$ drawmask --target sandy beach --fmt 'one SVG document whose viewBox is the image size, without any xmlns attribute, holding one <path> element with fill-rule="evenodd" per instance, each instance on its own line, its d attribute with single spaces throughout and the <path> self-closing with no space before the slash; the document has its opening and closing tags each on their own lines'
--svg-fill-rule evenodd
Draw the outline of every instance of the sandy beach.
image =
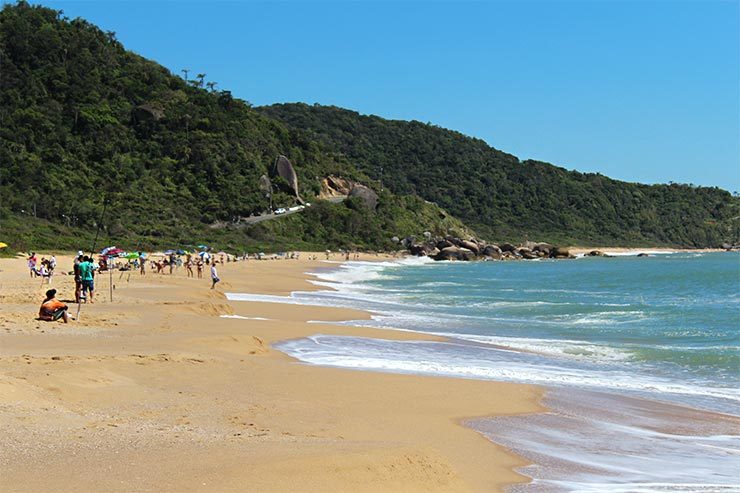
<svg viewBox="0 0 740 493">
<path fill-rule="evenodd" d="M 301 364 L 270 347 L 276 341 L 316 334 L 345 334 L 390 339 L 430 338 L 421 334 L 313 323 L 308 320 L 336 321 L 370 316 L 353 310 L 268 303 L 226 301 L 224 291 L 284 295 L 293 291 L 316 289 L 305 272 L 332 265 L 303 255 L 301 259 L 228 263 L 218 268 L 223 282 L 211 292 L 207 271 L 202 279 L 188 279 L 182 267 L 173 276 L 113 272 L 114 300 L 110 302 L 108 273 L 98 275 L 96 304 L 81 306 L 80 319 L 66 324 L 34 320 L 47 285 L 29 277 L 24 258 L 0 259 L 0 491 L 502 491 L 506 485 L 527 479 L 512 470 L 525 462 L 460 423 L 470 418 L 538 412 L 542 389 L 527 385 L 342 370 Z M 57 275 L 52 282 L 62 301 L 73 299 L 73 276 Z M 71 269 L 71 257 L 59 257 L 59 271 Z"/>
</svg>

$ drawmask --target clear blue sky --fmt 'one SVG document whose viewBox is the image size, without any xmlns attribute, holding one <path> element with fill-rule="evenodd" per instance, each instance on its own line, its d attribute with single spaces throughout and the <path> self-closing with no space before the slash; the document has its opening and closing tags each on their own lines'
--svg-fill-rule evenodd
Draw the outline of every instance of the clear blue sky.
<svg viewBox="0 0 740 493">
<path fill-rule="evenodd" d="M 612 1 L 360 2 L 128 1 L 49 1 L 39 3 L 63 10 L 68 17 L 82 17 L 116 34 L 126 47 L 179 73 L 181 67 L 204 73 L 221 88 L 257 105 L 299 101 L 335 105 L 394 119 L 413 119 L 432 123 L 484 139 L 496 148 L 527 158 L 538 159 L 581 171 L 598 172 L 618 179 L 648 183 L 668 182 L 693 183 L 740 191 L 740 45 L 738 0 L 654 1 Z"/>
</svg>

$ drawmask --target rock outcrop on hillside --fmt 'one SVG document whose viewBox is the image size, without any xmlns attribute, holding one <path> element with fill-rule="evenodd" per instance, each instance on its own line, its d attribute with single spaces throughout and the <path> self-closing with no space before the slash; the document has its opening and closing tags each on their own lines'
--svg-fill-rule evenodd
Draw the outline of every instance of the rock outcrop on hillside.
<svg viewBox="0 0 740 493">
<path fill-rule="evenodd" d="M 297 200 L 302 204 L 304 203 L 303 199 L 300 196 L 299 192 L 297 175 L 292 164 L 285 155 L 279 155 L 276 159 L 273 172 L 285 180 L 294 193 Z"/>
</svg>

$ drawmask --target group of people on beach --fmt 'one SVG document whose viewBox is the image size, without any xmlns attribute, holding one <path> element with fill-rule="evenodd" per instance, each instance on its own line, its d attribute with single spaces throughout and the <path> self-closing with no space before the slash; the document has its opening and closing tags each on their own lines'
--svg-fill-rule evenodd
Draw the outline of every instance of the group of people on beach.
<svg viewBox="0 0 740 493">
<path fill-rule="evenodd" d="M 35 252 L 30 252 L 27 260 L 31 278 L 41 277 L 46 283 L 50 283 L 56 267 L 57 263 L 55 256 L 53 255 L 48 259 L 42 257 L 41 260 L 40 265 L 36 266 L 39 262 Z"/>
<path fill-rule="evenodd" d="M 83 300 L 92 304 L 94 293 L 94 275 L 99 267 L 91 257 L 84 255 L 82 251 L 79 251 L 74 260 L 73 269 L 75 288 L 75 303 L 80 304 Z M 65 323 L 74 318 L 68 314 L 68 306 L 56 298 L 57 289 L 50 289 L 45 292 L 45 297 L 40 307 L 38 316 L 39 320 L 48 321 L 56 321 L 60 319 Z M 56 259 L 52 256 L 54 268 L 56 265 Z M 33 252 L 29 258 L 29 268 L 31 264 L 30 258 L 34 256 Z"/>
<path fill-rule="evenodd" d="M 95 262 L 94 257 L 87 256 L 80 250 L 74 258 L 73 269 L 75 288 L 75 303 L 94 303 L 95 275 L 102 268 L 107 269 L 115 266 Z M 42 302 L 38 316 L 39 320 L 50 321 L 61 320 L 65 323 L 74 318 L 68 314 L 68 306 L 56 298 L 57 289 L 48 289 L 45 294 L 45 298 Z M 193 266 L 197 266 L 198 278 L 202 278 L 204 264 L 209 262 L 210 266 L 212 284 L 210 289 L 215 289 L 216 284 L 220 281 L 217 270 L 218 260 L 204 259 L 200 256 L 197 261 L 188 253 L 185 262 L 188 277 L 194 277 Z M 32 277 L 45 277 L 50 279 L 56 266 L 56 258 L 52 255 L 50 259 L 42 258 L 41 265 L 37 268 L 38 259 L 35 253 L 31 251 L 27 260 Z M 175 265 L 183 265 L 172 255 L 162 261 L 151 261 L 159 273 L 164 273 L 164 267 L 168 267 L 171 275 Z M 140 274 L 145 276 L 146 257 L 143 253 L 136 260 L 140 267 Z"/>
</svg>

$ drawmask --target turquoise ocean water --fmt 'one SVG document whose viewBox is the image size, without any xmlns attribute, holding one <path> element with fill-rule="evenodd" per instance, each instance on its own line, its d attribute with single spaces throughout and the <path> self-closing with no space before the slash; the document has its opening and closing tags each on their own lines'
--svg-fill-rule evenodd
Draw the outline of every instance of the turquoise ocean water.
<svg viewBox="0 0 740 493">
<path fill-rule="evenodd" d="M 418 258 L 382 264 L 351 262 L 320 274 L 318 283 L 332 289 L 280 298 L 231 293 L 229 298 L 351 307 L 373 311 L 372 321 L 351 321 L 347 324 L 427 332 L 449 337 L 448 342 L 394 341 L 317 334 L 309 338 L 281 342 L 275 347 L 304 362 L 362 370 L 401 372 L 541 384 L 550 389 L 545 402 L 554 410 L 548 417 L 477 421 L 469 425 L 537 463 L 523 471 L 535 479 L 526 489 L 545 491 L 740 491 L 740 449 L 735 420 L 707 428 L 706 415 L 687 413 L 685 408 L 740 415 L 740 253 L 673 253 L 647 257 L 585 258 L 568 261 L 437 263 Z M 679 419 L 684 423 L 679 434 L 671 430 Z M 620 444 L 616 453 L 609 453 L 618 436 Z"/>
</svg>

